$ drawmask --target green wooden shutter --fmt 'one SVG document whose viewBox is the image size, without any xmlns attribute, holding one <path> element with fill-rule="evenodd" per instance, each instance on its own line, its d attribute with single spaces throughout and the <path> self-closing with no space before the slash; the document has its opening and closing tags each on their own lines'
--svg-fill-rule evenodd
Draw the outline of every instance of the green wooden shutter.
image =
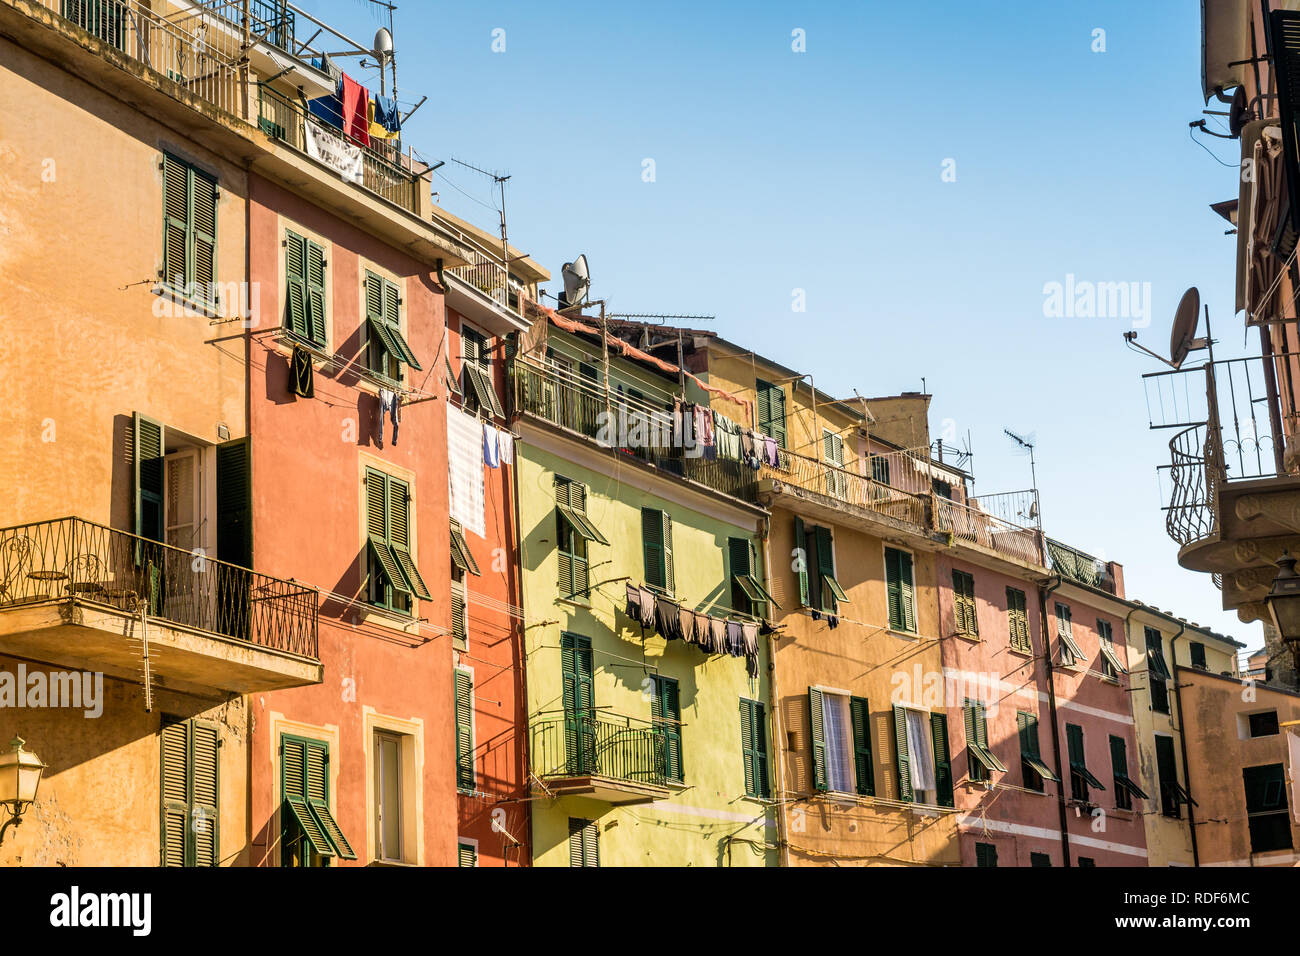
<svg viewBox="0 0 1300 956">
<path fill-rule="evenodd" d="M 874 770 L 870 729 L 870 710 L 868 701 L 864 698 L 854 697 L 850 699 L 857 793 L 864 795 L 874 795 Z"/>
<path fill-rule="evenodd" d="M 219 730 L 216 724 L 205 721 L 192 721 L 190 727 L 192 739 L 191 752 L 193 783 L 189 828 L 193 839 L 193 865 L 203 867 L 216 867 L 219 861 Z"/>
<path fill-rule="evenodd" d="M 998 856 L 996 846 L 992 844 L 984 843 L 976 843 L 976 867 L 998 867 Z"/>
<path fill-rule="evenodd" d="M 453 587 L 451 599 L 452 621 L 453 636 L 459 644 L 464 645 L 467 641 L 466 598 L 463 590 Z"/>
<path fill-rule="evenodd" d="M 251 451 L 249 439 L 244 438 L 218 445 L 216 452 L 217 492 L 217 556 L 219 560 L 247 568 L 252 567 L 252 552 Z"/>
<path fill-rule="evenodd" d="M 472 844 L 458 843 L 458 867 L 463 868 L 473 868 L 478 866 L 478 855 L 476 847 Z"/>
<path fill-rule="evenodd" d="M 811 687 L 808 692 L 810 715 L 810 726 L 813 761 L 813 785 L 816 790 L 825 791 L 829 790 L 824 729 L 824 701 L 822 692 Z"/>
<path fill-rule="evenodd" d="M 216 296 L 214 287 L 217 232 L 217 216 L 218 192 L 216 180 L 199 170 L 191 169 L 192 209 L 192 249 L 193 263 L 190 278 L 192 293 L 198 299 L 215 304 Z"/>
<path fill-rule="evenodd" d="M 747 538 L 728 538 L 728 580 L 730 584 L 732 609 L 744 614 L 754 613 L 753 603 L 744 590 L 735 580 L 737 576 L 743 576 L 751 573 L 751 545 Z"/>
<path fill-rule="evenodd" d="M 673 528 L 671 516 L 667 512 L 663 512 L 663 530 L 662 534 L 666 588 L 669 594 L 675 593 L 675 569 L 673 553 Z"/>
<path fill-rule="evenodd" d="M 899 800 L 905 802 L 912 802 L 914 798 L 910 773 L 910 758 L 907 737 L 907 731 L 906 708 L 894 704 L 893 713 L 896 748 L 897 778 L 899 793 Z"/>
<path fill-rule="evenodd" d="M 905 616 L 902 609 L 901 596 L 901 575 L 899 563 L 900 552 L 894 549 L 885 548 L 885 564 L 886 590 L 889 624 L 892 630 L 904 630 Z"/>
<path fill-rule="evenodd" d="M 768 765 L 765 706 L 760 702 L 742 698 L 740 703 L 742 738 L 742 750 L 744 757 L 746 795 L 762 798 L 769 798 Z"/>
<path fill-rule="evenodd" d="M 1069 760 L 1072 766 L 1085 766 L 1083 736 L 1083 731 L 1081 726 L 1067 723 L 1067 740 Z"/>
<path fill-rule="evenodd" d="M 156 541 L 163 541 L 165 536 L 163 512 L 164 476 L 163 428 L 161 424 L 136 412 L 133 417 L 133 435 L 132 458 L 134 496 L 134 530 L 136 535 Z"/>
<path fill-rule="evenodd" d="M 782 388 L 758 379 L 756 383 L 758 430 L 775 439 L 781 448 L 785 448 L 787 439 L 785 419 L 785 396 Z"/>
<path fill-rule="evenodd" d="M 680 721 L 680 690 L 678 681 L 658 675 L 655 679 L 655 692 L 652 702 L 652 716 L 664 738 L 665 774 L 670 780 L 679 781 L 684 779 L 682 761 L 682 739 Z"/>
<path fill-rule="evenodd" d="M 642 528 L 645 577 L 647 586 L 665 591 L 670 590 L 667 580 L 664 535 L 665 522 L 663 512 L 655 509 L 642 508 Z"/>
<path fill-rule="evenodd" d="M 1111 735 L 1109 741 L 1112 760 L 1113 776 L 1128 778 L 1127 767 L 1126 742 L 1122 737 Z"/>
<path fill-rule="evenodd" d="M 432 596 L 419 571 L 411 551 L 410 526 L 411 522 L 409 485 L 402 480 L 389 476 L 387 480 L 388 489 L 389 543 L 402 575 L 414 595 L 422 600 L 432 600 Z"/>
<path fill-rule="evenodd" d="M 161 864 L 167 867 L 181 867 L 187 864 L 187 835 L 189 823 L 189 762 L 187 726 L 183 721 L 162 726 L 161 732 Z"/>
<path fill-rule="evenodd" d="M 383 337 L 384 333 L 380 326 L 384 326 L 384 280 L 374 273 L 366 271 L 364 281 L 364 291 L 367 326 L 367 366 L 371 371 L 391 377 L 396 369 L 396 357 L 390 357 L 388 347 Z"/>
<path fill-rule="evenodd" d="M 795 516 L 793 520 L 794 524 L 794 530 L 795 554 L 791 556 L 796 560 L 796 573 L 798 581 L 800 606 L 810 606 L 810 594 L 808 568 L 809 560 L 804 524 L 800 517 Z"/>
<path fill-rule="evenodd" d="M 163 281 L 178 291 L 184 291 L 189 280 L 189 271 L 187 266 L 190 225 L 189 200 L 189 173 L 188 166 L 168 153 L 163 156 L 163 199 L 164 221 Z"/>
<path fill-rule="evenodd" d="M 834 578 L 834 569 L 832 535 L 830 529 L 819 526 L 815 528 L 817 585 L 816 593 L 819 597 L 820 609 L 829 613 L 834 613 L 837 607 L 835 598 L 826 583 L 826 578 Z"/>
<path fill-rule="evenodd" d="M 566 754 L 569 772 L 576 774 L 595 772 L 595 715 L 593 709 L 594 691 L 592 669 L 591 639 L 565 632 L 561 638 L 563 702 L 565 712 Z"/>
<path fill-rule="evenodd" d="M 913 559 L 911 554 L 900 550 L 898 554 L 899 572 L 899 596 L 905 631 L 912 633 L 917 632 L 913 569 Z"/>
<path fill-rule="evenodd" d="M 291 333 L 310 339 L 307 294 L 307 255 L 308 241 L 290 230 L 286 235 L 286 326 Z"/>
<path fill-rule="evenodd" d="M 570 867 L 599 867 L 598 832 L 595 822 L 587 819 L 569 818 Z"/>
<path fill-rule="evenodd" d="M 308 333 L 311 340 L 318 345 L 325 346 L 327 341 L 327 321 L 328 311 L 325 287 L 325 275 L 326 265 L 324 248 L 313 242 L 307 244 L 306 271 L 306 280 L 308 315 Z"/>
<path fill-rule="evenodd" d="M 931 715 L 931 724 L 934 748 L 936 790 L 938 806 L 954 807 L 953 782 L 948 744 L 946 715 L 934 711 Z"/>
<path fill-rule="evenodd" d="M 457 783 L 458 789 L 471 790 L 475 789 L 476 779 L 474 761 L 472 695 L 473 686 L 472 677 L 467 671 L 457 669 L 455 673 L 454 688 L 454 700 L 456 724 L 456 763 Z"/>
</svg>

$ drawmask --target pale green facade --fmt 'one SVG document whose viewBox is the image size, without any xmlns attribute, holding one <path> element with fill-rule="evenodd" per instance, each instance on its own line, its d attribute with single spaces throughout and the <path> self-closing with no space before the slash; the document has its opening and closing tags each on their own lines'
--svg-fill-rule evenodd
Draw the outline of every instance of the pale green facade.
<svg viewBox="0 0 1300 956">
<path fill-rule="evenodd" d="M 767 640 L 761 637 L 758 677 L 749 678 L 744 658 L 705 655 L 699 648 L 643 631 L 626 616 L 626 582 L 646 583 L 642 530 L 643 507 L 670 514 L 676 599 L 690 609 L 726 614 L 732 601 L 728 538 L 750 539 L 761 557 L 764 513 L 756 507 L 702 489 L 568 432 L 525 417 L 516 426 L 522 438 L 516 446 L 526 627 L 525 650 L 531 769 L 538 778 L 553 770 L 564 734 L 546 731 L 565 718 L 562 636 L 567 633 L 590 639 L 593 705 L 606 724 L 629 719 L 636 728 L 652 724 L 655 674 L 678 681 L 681 728 L 681 782 L 653 789 L 637 803 L 618 803 L 630 796 L 550 795 L 534 781 L 532 845 L 535 865 L 570 866 L 570 819 L 594 824 L 600 866 L 775 866 L 775 806 L 747 794 L 741 716 L 743 699 L 762 702 L 770 725 Z M 588 544 L 589 599 L 560 599 L 556 475 L 585 485 L 587 517 L 610 544 Z M 765 728 L 768 773 L 775 769 L 775 746 Z"/>
</svg>

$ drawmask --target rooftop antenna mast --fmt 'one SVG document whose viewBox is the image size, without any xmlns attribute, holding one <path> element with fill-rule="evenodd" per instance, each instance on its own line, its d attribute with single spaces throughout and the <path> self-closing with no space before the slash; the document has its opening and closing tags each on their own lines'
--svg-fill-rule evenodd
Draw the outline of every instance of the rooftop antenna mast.
<svg viewBox="0 0 1300 956">
<path fill-rule="evenodd" d="M 500 229 L 502 244 L 502 260 L 507 270 L 507 288 L 508 286 L 508 272 L 510 260 L 507 231 L 506 214 L 505 185 L 511 176 L 488 171 L 452 157 L 451 161 L 461 166 L 491 178 L 500 189 L 501 204 L 499 209 Z"/>
<path fill-rule="evenodd" d="M 1041 531 L 1041 508 L 1039 504 L 1039 494 L 1036 477 L 1036 464 L 1035 455 L 1036 435 L 1022 436 L 1004 427 L 1004 433 L 1022 448 L 1027 450 L 1030 458 L 1031 466 L 1031 479 L 1034 499 L 1032 504 L 1030 517 L 1035 519 Z"/>
</svg>

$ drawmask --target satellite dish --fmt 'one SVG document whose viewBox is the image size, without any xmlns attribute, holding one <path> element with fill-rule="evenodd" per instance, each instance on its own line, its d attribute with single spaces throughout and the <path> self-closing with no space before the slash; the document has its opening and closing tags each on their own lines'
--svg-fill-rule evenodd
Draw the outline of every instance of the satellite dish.
<svg viewBox="0 0 1300 956">
<path fill-rule="evenodd" d="M 560 296 L 560 308 L 564 309 L 580 305 L 586 301 L 590 284 L 590 277 L 588 265 L 585 254 L 581 254 L 572 262 L 564 263 L 561 270 L 564 284 L 564 290 Z"/>
<path fill-rule="evenodd" d="M 1252 119 L 1244 86 L 1238 86 L 1232 99 L 1229 114 L 1229 129 L 1233 138 L 1239 137 L 1243 128 Z"/>
<path fill-rule="evenodd" d="M 1171 336 L 1171 348 L 1170 363 L 1176 369 L 1180 367 L 1190 351 L 1197 348 L 1205 348 L 1205 341 L 1196 339 L 1196 333 L 1199 320 L 1200 306 L 1199 290 L 1195 287 L 1191 287 L 1184 293 L 1176 311 Z"/>
<path fill-rule="evenodd" d="M 388 29 L 382 27 L 375 33 L 373 51 L 378 58 L 382 61 L 392 54 L 394 48 L 392 35 Z"/>
</svg>

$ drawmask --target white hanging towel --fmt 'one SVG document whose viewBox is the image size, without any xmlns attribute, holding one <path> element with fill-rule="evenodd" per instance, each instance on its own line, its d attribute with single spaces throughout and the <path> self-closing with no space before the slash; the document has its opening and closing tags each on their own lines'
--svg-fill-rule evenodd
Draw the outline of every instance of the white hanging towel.
<svg viewBox="0 0 1300 956">
<path fill-rule="evenodd" d="M 495 426 L 489 423 L 484 423 L 482 427 L 484 464 L 492 468 L 498 468 L 500 464 L 498 438 L 498 432 Z"/>
<path fill-rule="evenodd" d="M 464 530 L 473 532 L 482 538 L 485 534 L 483 448 L 483 436 L 480 420 L 448 404 L 447 409 L 448 431 L 448 467 L 451 516 L 460 522 Z"/>
<path fill-rule="evenodd" d="M 503 465 L 514 465 L 514 435 L 506 429 L 499 432 L 499 441 L 500 463 Z"/>
</svg>

